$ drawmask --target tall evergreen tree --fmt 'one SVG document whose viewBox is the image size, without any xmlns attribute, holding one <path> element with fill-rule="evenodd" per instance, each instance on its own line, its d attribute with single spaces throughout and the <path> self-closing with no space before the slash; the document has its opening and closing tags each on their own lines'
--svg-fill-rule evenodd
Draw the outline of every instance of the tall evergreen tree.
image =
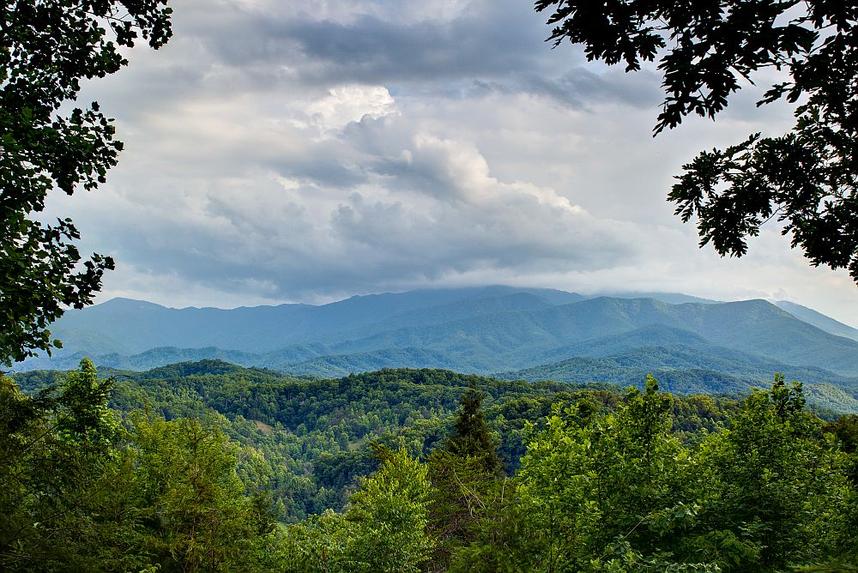
<svg viewBox="0 0 858 573">
<path fill-rule="evenodd" d="M 429 473 L 434 489 L 434 499 L 431 507 L 432 529 L 440 541 L 435 554 L 434 563 L 436 569 L 447 570 L 450 557 L 458 549 L 472 541 L 475 537 L 480 520 L 491 513 L 499 492 L 503 468 L 490 431 L 485 421 L 482 409 L 482 393 L 471 383 L 460 399 L 460 406 L 451 435 L 443 442 L 442 447 L 431 454 L 429 461 Z"/>
<path fill-rule="evenodd" d="M 502 468 L 501 461 L 497 453 L 496 446 L 489 429 L 485 421 L 482 409 L 483 396 L 472 382 L 463 394 L 460 401 L 460 408 L 454 426 L 454 431 L 447 440 L 444 449 L 456 456 L 463 458 L 469 457 L 476 458 L 488 473 L 499 473 Z"/>
</svg>

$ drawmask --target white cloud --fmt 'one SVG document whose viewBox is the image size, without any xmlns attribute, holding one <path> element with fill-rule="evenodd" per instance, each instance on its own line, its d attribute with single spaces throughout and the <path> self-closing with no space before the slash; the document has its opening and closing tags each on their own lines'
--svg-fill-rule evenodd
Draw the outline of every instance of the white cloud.
<svg viewBox="0 0 858 573">
<path fill-rule="evenodd" d="M 332 88 L 328 91 L 328 96 L 310 104 L 307 110 L 308 114 L 324 130 L 340 129 L 349 123 L 360 120 L 364 117 L 377 119 L 396 112 L 394 99 L 384 86 L 345 85 Z"/>
</svg>

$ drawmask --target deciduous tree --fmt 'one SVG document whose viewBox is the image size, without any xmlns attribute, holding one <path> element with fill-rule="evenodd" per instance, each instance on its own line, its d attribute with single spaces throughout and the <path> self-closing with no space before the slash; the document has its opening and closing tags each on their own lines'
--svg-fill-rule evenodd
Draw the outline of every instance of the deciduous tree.
<svg viewBox="0 0 858 573">
<path fill-rule="evenodd" d="M 52 338 L 48 326 L 69 307 L 81 308 L 92 302 L 93 296 L 100 288 L 103 272 L 115 266 L 111 257 L 95 254 L 84 262 L 74 242 L 81 236 L 69 217 L 50 225 L 40 220 L 49 192 L 61 191 L 71 196 L 77 189 L 93 190 L 104 181 L 108 170 L 115 165 L 123 144 L 115 139 L 115 126 L 95 102 L 86 107 L 73 107 L 83 81 L 112 74 L 128 63 L 120 49 L 133 46 L 140 38 L 154 48 L 162 46 L 171 36 L 170 13 L 165 0 L 6 0 L 0 19 L 0 363 L 10 364 L 62 343 Z"/>
<path fill-rule="evenodd" d="M 790 234 L 792 246 L 801 248 L 811 264 L 847 269 L 858 283 L 858 4 L 852 1 L 792 0 L 677 2 L 669 0 L 536 0 L 536 10 L 550 12 L 548 23 L 554 26 L 550 38 L 557 45 L 566 40 L 583 45 L 587 59 L 625 65 L 626 72 L 639 71 L 644 62 L 655 61 L 662 75 L 665 98 L 654 132 L 677 126 L 689 113 L 713 118 L 727 107 L 729 96 L 760 77 L 763 69 L 777 70 L 780 79 L 761 96 L 758 106 L 782 100 L 794 106 L 795 124 L 790 133 L 764 136 L 758 133 L 728 148 L 702 152 L 685 166 L 669 196 L 683 222 L 696 216 L 701 246 L 711 243 L 720 255 L 742 256 L 748 251 L 747 239 L 758 234 L 762 225 L 774 218 L 783 223 L 783 234 Z"/>
</svg>

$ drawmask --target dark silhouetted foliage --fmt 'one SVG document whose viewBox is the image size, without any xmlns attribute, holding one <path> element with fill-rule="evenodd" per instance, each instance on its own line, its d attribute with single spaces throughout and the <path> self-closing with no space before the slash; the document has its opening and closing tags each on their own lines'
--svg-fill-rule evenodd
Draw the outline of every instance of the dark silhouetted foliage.
<svg viewBox="0 0 858 573">
<path fill-rule="evenodd" d="M 701 153 L 684 168 L 669 196 L 683 222 L 697 216 L 701 246 L 711 243 L 720 255 L 744 256 L 748 238 L 758 235 L 761 226 L 773 218 L 784 223 L 783 234 L 791 234 L 792 247 L 800 247 L 812 264 L 847 269 L 858 283 L 858 58 L 858 4 L 850 1 L 809 0 L 722 1 L 681 3 L 664 0 L 609 0 L 601 3 L 582 0 L 536 0 L 536 10 L 551 12 L 548 23 L 555 26 L 550 38 L 558 45 L 565 40 L 582 44 L 588 59 L 614 64 L 624 63 L 627 71 L 640 71 L 643 62 L 658 61 L 666 97 L 654 131 L 676 127 L 688 113 L 713 118 L 727 106 L 729 96 L 754 79 L 764 67 L 781 71 L 785 81 L 770 86 L 757 105 L 783 100 L 795 105 L 795 126 L 789 133 L 769 138 L 756 133 L 732 147 Z"/>
<path fill-rule="evenodd" d="M 70 218 L 58 220 L 54 226 L 42 223 L 33 215 L 44 210 L 47 194 L 55 188 L 71 195 L 79 188 L 90 191 L 105 181 L 107 171 L 115 165 L 122 144 L 114 139 L 115 127 L 95 102 L 86 108 L 61 109 L 77 98 L 82 80 L 111 75 L 127 63 L 120 50 L 142 37 L 153 49 L 161 46 L 170 38 L 170 8 L 165 7 L 166 0 L 56 1 L 5 2 L 0 27 L 0 361 L 7 365 L 62 343 L 52 339 L 48 327 L 68 307 L 80 308 L 92 302 L 93 295 L 100 289 L 103 272 L 114 267 L 112 258 L 96 254 L 80 265 L 81 256 L 74 242 L 80 235 Z"/>
</svg>

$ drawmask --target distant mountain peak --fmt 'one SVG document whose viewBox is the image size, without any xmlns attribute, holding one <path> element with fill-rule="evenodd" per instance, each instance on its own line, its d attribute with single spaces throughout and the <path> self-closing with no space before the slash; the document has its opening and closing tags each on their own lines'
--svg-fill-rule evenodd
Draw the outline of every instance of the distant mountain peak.
<svg viewBox="0 0 858 573">
<path fill-rule="evenodd" d="M 95 306 L 124 306 L 131 305 L 152 306 L 166 308 L 159 304 L 143 300 L 124 297 L 115 297 Z"/>
<path fill-rule="evenodd" d="M 781 309 L 797 318 L 831 334 L 848 338 L 858 341 L 858 329 L 838 321 L 819 312 L 794 302 L 782 300 L 777 300 L 772 302 Z"/>
<path fill-rule="evenodd" d="M 16 366 L 16 370 L 73 367 L 81 355 L 91 356 L 101 366 L 132 370 L 210 358 L 215 369 L 231 363 L 312 374 L 360 371 L 402 366 L 442 367 L 466 372 L 483 373 L 521 370 L 577 357 L 604 362 L 610 355 L 634 362 L 650 355 L 653 370 L 671 368 L 672 361 L 686 368 L 694 361 L 676 350 L 681 346 L 710 352 L 710 363 L 729 364 L 740 352 L 777 364 L 801 367 L 819 380 L 828 376 L 813 367 L 844 377 L 858 376 L 858 331 L 799 305 L 787 308 L 760 299 L 720 303 L 674 294 L 627 293 L 623 296 L 583 296 L 560 290 L 495 286 L 436 289 L 358 296 L 330 304 L 242 307 L 235 309 L 190 308 L 175 309 L 122 296 L 80 311 L 70 311 L 50 328 L 66 345 L 51 358 L 42 356 Z M 734 355 L 721 357 L 724 348 Z"/>
</svg>

